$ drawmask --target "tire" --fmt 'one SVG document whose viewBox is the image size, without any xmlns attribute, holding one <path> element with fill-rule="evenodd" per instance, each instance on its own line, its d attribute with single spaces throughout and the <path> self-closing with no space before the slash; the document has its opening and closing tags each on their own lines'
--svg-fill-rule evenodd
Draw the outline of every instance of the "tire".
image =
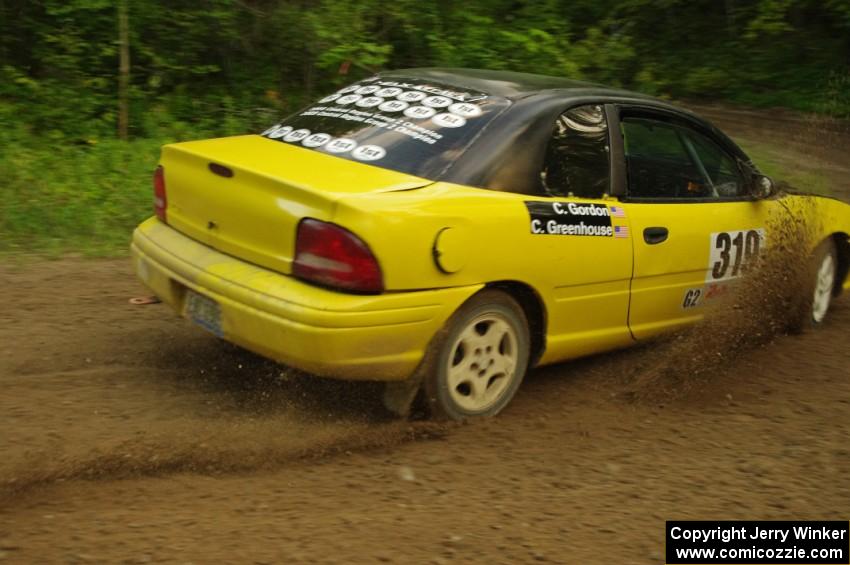
<svg viewBox="0 0 850 565">
<path fill-rule="evenodd" d="M 431 415 L 436 418 L 458 420 L 496 415 L 511 401 L 520 386 L 528 367 L 530 344 L 530 337 L 527 319 L 520 305 L 508 294 L 495 290 L 484 290 L 471 298 L 451 317 L 444 328 L 431 344 L 428 356 L 428 369 L 424 379 L 424 390 Z"/>
<path fill-rule="evenodd" d="M 819 245 L 813 254 L 811 266 L 808 270 L 806 283 L 803 287 L 804 297 L 801 309 L 792 328 L 799 331 L 816 328 L 826 320 L 830 305 L 835 293 L 838 270 L 838 258 L 835 244 L 832 239 L 828 239 Z"/>
</svg>

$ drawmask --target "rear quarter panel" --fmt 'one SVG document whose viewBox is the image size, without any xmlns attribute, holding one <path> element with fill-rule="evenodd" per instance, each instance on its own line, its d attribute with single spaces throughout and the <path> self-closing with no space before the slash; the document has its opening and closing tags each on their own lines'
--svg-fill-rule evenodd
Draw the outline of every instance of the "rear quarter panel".
<svg viewBox="0 0 850 565">
<path fill-rule="evenodd" d="M 358 195 L 339 200 L 333 221 L 351 230 L 366 241 L 378 258 L 384 274 L 386 289 L 391 291 L 461 286 L 502 281 L 516 281 L 526 284 L 538 294 L 547 313 L 547 350 L 541 363 L 597 352 L 628 344 L 632 339 L 627 327 L 628 293 L 632 252 L 630 240 L 597 237 L 541 236 L 531 234 L 529 213 L 524 201 L 538 199 L 525 195 L 479 189 L 444 183 L 436 183 L 418 190 L 372 195 Z M 435 241 L 445 229 L 450 229 L 450 249 L 440 249 L 448 255 L 441 257 L 440 266 L 435 259 Z M 603 245 L 616 245 L 617 258 L 603 255 L 601 251 Z"/>
</svg>

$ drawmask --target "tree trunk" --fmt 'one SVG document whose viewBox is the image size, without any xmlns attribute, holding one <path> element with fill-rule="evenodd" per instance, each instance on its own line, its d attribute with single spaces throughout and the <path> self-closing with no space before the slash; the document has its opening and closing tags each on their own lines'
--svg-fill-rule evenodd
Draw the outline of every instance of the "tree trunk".
<svg viewBox="0 0 850 565">
<path fill-rule="evenodd" d="M 128 124 L 129 120 L 128 111 L 129 82 L 130 66 L 129 43 L 128 14 L 127 0 L 120 0 L 118 7 L 119 61 L 119 86 L 118 99 L 119 110 L 118 117 L 118 134 L 120 139 L 125 140 L 128 138 Z"/>
<path fill-rule="evenodd" d="M 725 6 L 726 30 L 727 35 L 731 38 L 736 38 L 735 21 L 735 5 L 734 0 L 725 0 Z"/>
</svg>

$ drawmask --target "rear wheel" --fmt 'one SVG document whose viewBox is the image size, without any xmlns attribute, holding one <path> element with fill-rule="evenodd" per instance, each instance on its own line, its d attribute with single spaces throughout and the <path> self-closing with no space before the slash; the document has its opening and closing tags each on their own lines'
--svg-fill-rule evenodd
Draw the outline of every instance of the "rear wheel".
<svg viewBox="0 0 850 565">
<path fill-rule="evenodd" d="M 526 316 L 517 302 L 506 293 L 494 290 L 485 290 L 473 297 L 452 316 L 443 332 L 432 344 L 430 369 L 425 377 L 425 392 L 433 416 L 458 420 L 471 417 L 495 415 L 511 401 L 521 383 L 528 366 L 530 337 Z"/>
</svg>

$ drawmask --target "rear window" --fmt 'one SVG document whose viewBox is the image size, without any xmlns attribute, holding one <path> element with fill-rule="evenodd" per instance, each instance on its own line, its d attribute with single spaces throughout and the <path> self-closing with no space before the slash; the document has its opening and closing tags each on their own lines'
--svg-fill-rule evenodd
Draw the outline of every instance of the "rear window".
<svg viewBox="0 0 850 565">
<path fill-rule="evenodd" d="M 386 80 L 378 76 L 348 86 L 323 98 L 314 104 L 264 131 L 261 135 L 267 138 L 348 159 L 431 179 L 439 178 L 492 119 L 511 103 L 507 99 L 428 81 L 413 79 Z"/>
</svg>

